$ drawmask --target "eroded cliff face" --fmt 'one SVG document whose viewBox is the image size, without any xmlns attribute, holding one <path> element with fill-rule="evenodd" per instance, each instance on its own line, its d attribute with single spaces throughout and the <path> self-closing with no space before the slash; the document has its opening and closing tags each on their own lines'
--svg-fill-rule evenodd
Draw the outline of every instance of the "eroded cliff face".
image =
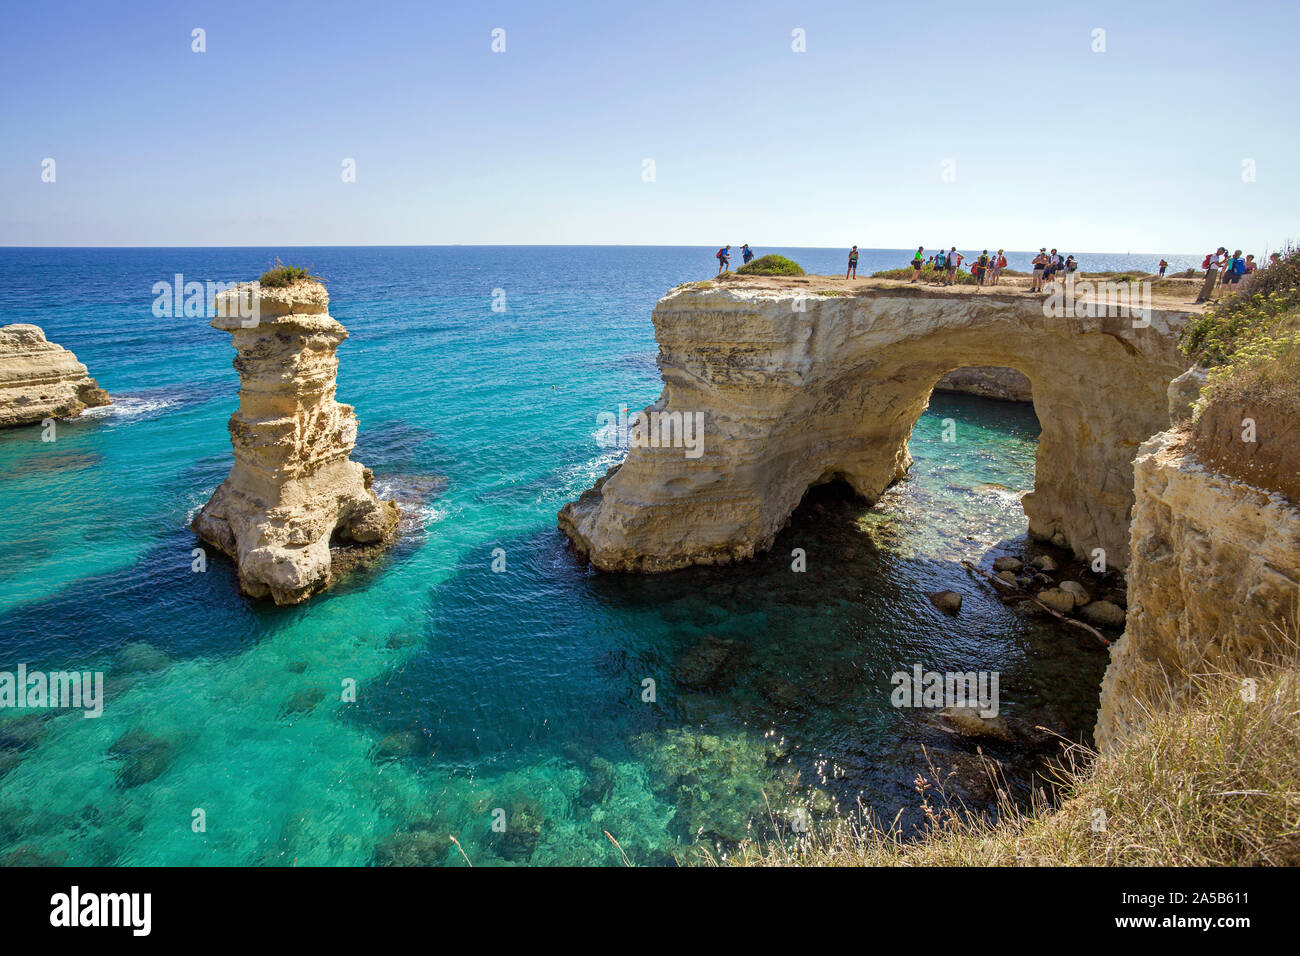
<svg viewBox="0 0 1300 956">
<path fill-rule="evenodd" d="M 87 408 L 110 404 L 109 395 L 88 375 L 86 366 L 77 360 L 75 355 L 57 344 L 48 342 L 41 328 L 28 324 L 12 324 L 0 328 L 0 428 L 39 423 L 48 418 L 64 418 L 76 416 Z"/>
<path fill-rule="evenodd" d="M 338 345 L 348 336 L 344 327 L 328 315 L 328 295 L 320 283 L 302 282 L 288 288 L 252 291 L 248 285 L 218 298 L 217 315 L 209 324 L 230 333 L 237 353 L 233 364 L 240 376 L 240 406 L 228 423 L 236 464 L 191 524 L 196 534 L 237 561 L 241 589 L 255 597 L 269 597 L 279 604 L 297 604 L 331 583 L 334 567 L 330 543 L 378 548 L 392 541 L 400 514 L 396 503 L 378 500 L 371 490 L 371 472 L 350 458 L 358 430 L 352 407 L 335 402 Z M 234 303 L 240 295 L 257 297 L 257 320 L 242 318 Z"/>
<path fill-rule="evenodd" d="M 1100 749 L 1112 748 L 1170 693 L 1176 696 L 1185 690 L 1190 676 L 1211 673 L 1237 674 L 1250 671 L 1245 665 L 1277 641 L 1279 627 L 1294 635 L 1300 594 L 1300 508 L 1278 492 L 1265 490 L 1205 465 L 1193 450 L 1190 430 L 1185 426 L 1155 435 L 1142 446 L 1135 463 L 1135 500 L 1131 533 L 1132 560 L 1128 570 L 1129 605 L 1125 636 L 1113 646 L 1103 686 L 1095 738 Z"/>
<path fill-rule="evenodd" d="M 1032 387 L 1027 377 L 1015 369 L 1002 367 L 965 367 L 950 371 L 941 377 L 935 386 L 935 390 L 973 395 L 1005 401 L 1032 402 Z"/>
<path fill-rule="evenodd" d="M 1177 333 L 1187 313 L 1153 310 L 1147 326 L 1126 317 L 1076 317 L 1045 314 L 1042 299 L 1013 295 L 957 296 L 919 290 L 875 290 L 835 298 L 779 289 L 679 289 L 662 298 L 653 316 L 665 389 L 648 413 L 704 414 L 703 454 L 692 458 L 678 447 L 636 447 L 593 488 L 561 510 L 558 523 L 580 553 L 604 570 L 654 571 L 746 558 L 769 545 L 810 485 L 840 477 L 870 501 L 907 472 L 909 436 L 937 381 L 954 367 L 983 366 L 1013 367 L 1029 379 L 1041 428 L 1035 490 L 1023 500 L 1033 534 L 1071 548 L 1082 557 L 1101 547 L 1111 568 L 1127 566 L 1134 455 L 1145 438 L 1169 426 L 1167 386 L 1187 365 L 1177 350 Z M 955 422 L 955 441 L 962 441 L 962 424 Z"/>
</svg>

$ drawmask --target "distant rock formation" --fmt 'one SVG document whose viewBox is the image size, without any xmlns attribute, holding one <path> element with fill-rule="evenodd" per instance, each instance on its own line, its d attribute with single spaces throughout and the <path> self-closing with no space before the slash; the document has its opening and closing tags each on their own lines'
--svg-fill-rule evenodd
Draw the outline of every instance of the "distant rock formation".
<svg viewBox="0 0 1300 956">
<path fill-rule="evenodd" d="M 942 376 L 935 386 L 935 391 L 963 393 L 1005 401 L 1032 402 L 1032 389 L 1029 379 L 1016 369 L 1004 367 L 963 367 L 949 372 Z"/>
<path fill-rule="evenodd" d="M 348 336 L 345 328 L 328 314 L 328 294 L 319 282 L 302 281 L 285 288 L 257 288 L 246 284 L 219 296 L 212 326 L 231 333 L 237 354 L 233 364 L 240 376 L 240 406 L 228 423 L 236 464 L 191 524 L 195 533 L 236 560 L 241 588 L 252 597 L 271 598 L 279 605 L 297 604 L 332 583 L 335 567 L 330 544 L 383 548 L 394 538 L 400 511 L 395 501 L 379 501 L 371 488 L 373 473 L 348 457 L 356 444 L 357 422 L 352 407 L 335 402 L 338 345 Z M 255 319 L 240 318 L 239 297 L 256 304 Z"/>
<path fill-rule="evenodd" d="M 0 428 L 39 423 L 48 418 L 66 418 L 78 415 L 87 408 L 111 404 L 109 396 L 87 373 L 87 369 L 71 351 L 47 341 L 41 328 L 30 324 L 11 324 L 0 328 Z"/>
</svg>

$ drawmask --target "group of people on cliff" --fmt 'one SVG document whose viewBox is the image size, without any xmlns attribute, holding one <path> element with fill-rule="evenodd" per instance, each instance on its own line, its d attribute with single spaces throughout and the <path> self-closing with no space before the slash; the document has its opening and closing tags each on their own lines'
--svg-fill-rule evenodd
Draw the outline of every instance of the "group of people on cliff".
<svg viewBox="0 0 1300 956">
<path fill-rule="evenodd" d="M 720 275 L 725 271 L 729 271 L 731 245 L 726 245 L 719 248 L 715 256 L 718 262 L 718 274 Z M 743 244 L 741 249 L 743 264 L 748 264 L 754 258 L 754 254 L 748 244 Z"/>
<path fill-rule="evenodd" d="M 1195 302 L 1200 303 L 1208 301 L 1214 297 L 1216 291 L 1235 292 L 1241 291 L 1258 267 L 1253 254 L 1244 256 L 1239 248 L 1229 256 L 1226 246 L 1220 246 L 1212 253 L 1206 255 L 1201 266 L 1205 271 L 1203 284 Z M 1269 258 L 1272 262 L 1281 258 L 1279 253 L 1275 253 Z M 1166 263 L 1162 260 L 1161 276 Z"/>
</svg>

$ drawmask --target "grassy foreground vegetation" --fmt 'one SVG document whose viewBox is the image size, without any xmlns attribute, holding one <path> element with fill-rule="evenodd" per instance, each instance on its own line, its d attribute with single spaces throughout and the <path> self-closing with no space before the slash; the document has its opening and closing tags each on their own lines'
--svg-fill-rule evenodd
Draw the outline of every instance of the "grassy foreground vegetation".
<svg viewBox="0 0 1300 956">
<path fill-rule="evenodd" d="M 725 862 L 743 866 L 1032 866 L 1036 865 L 1187 866 L 1300 865 L 1300 694 L 1300 664 L 1295 637 L 1278 632 L 1273 659 L 1259 662 L 1252 700 L 1240 674 L 1202 677 L 1189 694 L 1158 708 L 1141 732 L 1100 757 L 1076 747 L 1066 751 L 1059 773 L 1065 800 L 1054 810 L 1043 802 L 1024 810 L 1005 802 L 998 822 L 990 822 L 944 800 L 942 777 L 918 783 L 928 824 L 922 833 L 909 839 L 876 821 L 839 823 L 784 842 L 748 845 Z"/>
</svg>

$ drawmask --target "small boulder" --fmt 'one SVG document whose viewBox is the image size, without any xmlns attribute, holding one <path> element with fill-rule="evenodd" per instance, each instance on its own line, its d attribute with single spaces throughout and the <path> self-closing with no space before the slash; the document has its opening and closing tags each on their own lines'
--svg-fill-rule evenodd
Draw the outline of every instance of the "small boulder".
<svg viewBox="0 0 1300 956">
<path fill-rule="evenodd" d="M 1015 573 L 1009 570 L 998 571 L 997 577 L 1001 580 L 1013 585 L 1017 585 L 1017 579 Z"/>
<path fill-rule="evenodd" d="M 995 570 L 1000 572 L 1004 571 L 1019 572 L 1023 566 L 1023 562 L 1016 558 L 1011 556 L 1002 556 L 995 559 L 993 566 Z"/>
<path fill-rule="evenodd" d="M 1058 566 L 1057 562 L 1049 555 L 1042 554 L 1035 557 L 1032 563 L 1042 571 L 1048 572 L 1057 570 Z"/>
<path fill-rule="evenodd" d="M 1050 588 L 1040 592 L 1037 596 L 1038 600 L 1049 607 L 1061 613 L 1071 613 L 1075 606 L 1075 596 L 1070 592 L 1057 588 Z"/>
<path fill-rule="evenodd" d="M 1013 738 L 1005 720 L 1002 716 L 983 717 L 978 707 L 954 706 L 943 709 L 940 714 L 960 734 L 971 737 L 989 737 L 1010 742 Z"/>
<path fill-rule="evenodd" d="M 1126 619 L 1125 610 L 1116 604 L 1106 600 L 1091 601 L 1081 610 L 1081 616 L 1093 624 L 1106 627 L 1119 629 L 1124 627 Z"/>
<path fill-rule="evenodd" d="M 954 614 L 961 610 L 962 598 L 959 593 L 949 590 L 935 592 L 926 593 L 928 598 L 934 606 L 942 611 Z"/>
<path fill-rule="evenodd" d="M 1075 581 L 1064 581 L 1058 586 L 1060 590 L 1065 591 L 1073 595 L 1075 599 L 1075 606 L 1081 606 L 1086 605 L 1091 600 L 1091 596 L 1083 585 Z"/>
</svg>

